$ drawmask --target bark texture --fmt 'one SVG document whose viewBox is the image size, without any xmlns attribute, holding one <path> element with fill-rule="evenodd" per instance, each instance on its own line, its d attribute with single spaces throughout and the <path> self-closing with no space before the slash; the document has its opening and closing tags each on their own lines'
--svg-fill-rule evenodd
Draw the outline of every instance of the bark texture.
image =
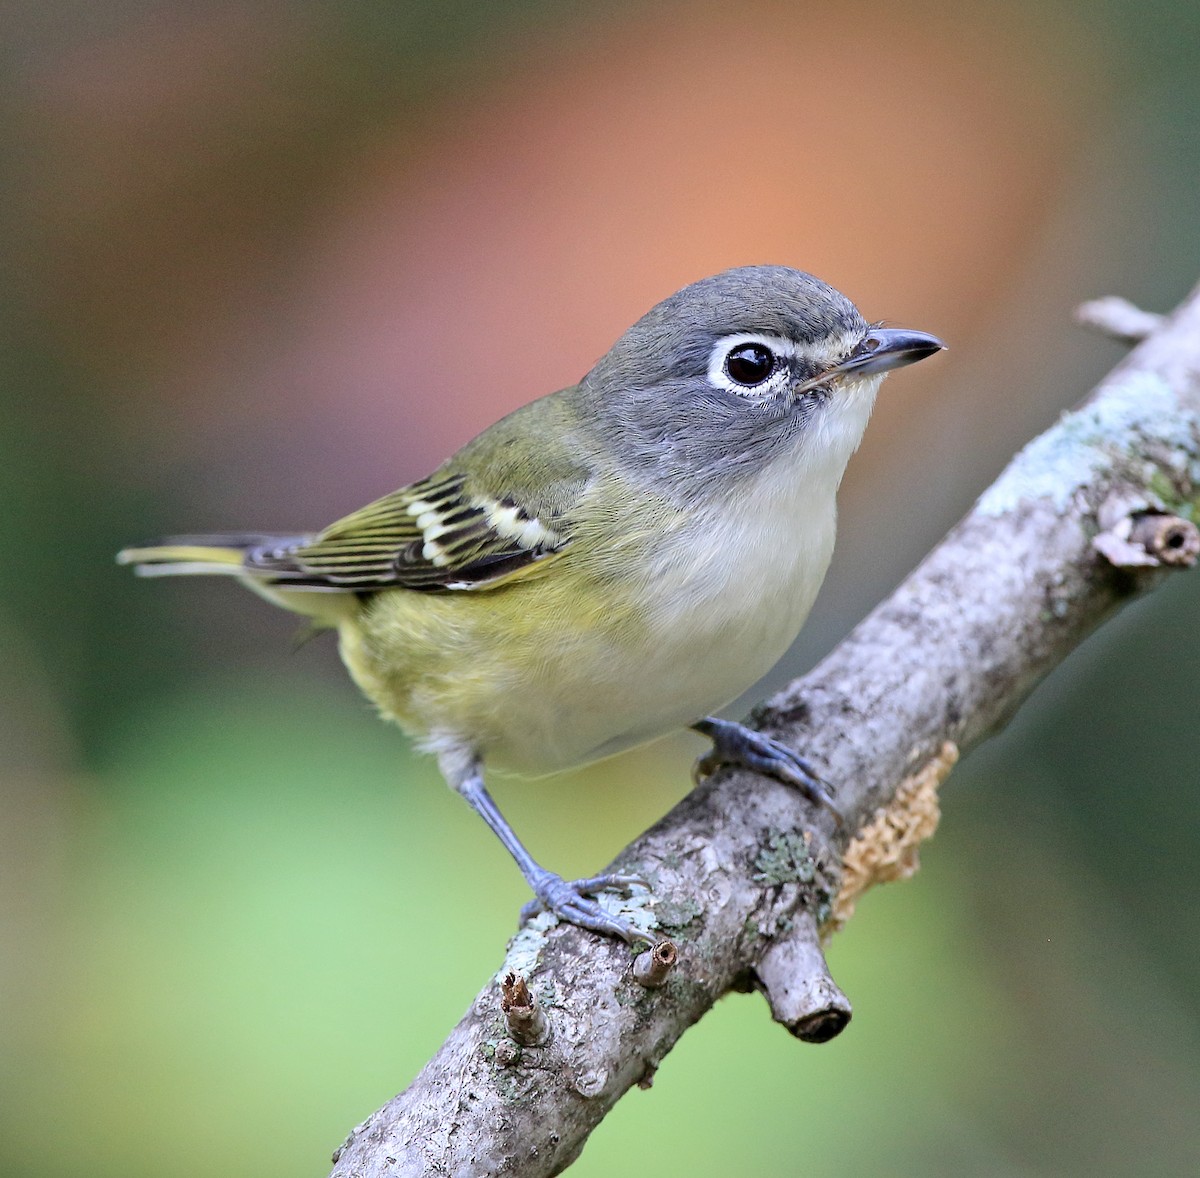
<svg viewBox="0 0 1200 1178">
<path fill-rule="evenodd" d="M 827 972 L 817 934 L 838 926 L 864 885 L 912 872 L 917 842 L 937 823 L 936 787 L 956 757 L 1004 724 L 1035 684 L 1118 606 L 1195 558 L 1194 509 L 1200 506 L 1200 296 L 1198 290 L 1170 318 L 1097 310 L 1085 319 L 1125 339 L 1145 337 L 1082 405 L 1028 445 L 919 568 L 820 665 L 755 711 L 756 725 L 801 750 L 835 786 L 846 825 L 807 804 L 798 792 L 745 773 L 721 773 L 705 782 L 620 854 L 608 870 L 640 876 L 652 886 L 612 905 L 672 947 L 638 960 L 628 946 L 537 917 L 511 943 L 504 961 L 442 1047 L 407 1089 L 355 1129 L 335 1157 L 336 1178 L 394 1175 L 554 1175 L 574 1161 L 595 1125 L 633 1084 L 648 1085 L 659 1062 L 687 1029 L 730 989 L 763 989 L 774 1017 L 800 1038 L 821 1042 L 845 1026 L 850 1006 Z M 837 901 L 845 858 L 848 892 Z"/>
</svg>

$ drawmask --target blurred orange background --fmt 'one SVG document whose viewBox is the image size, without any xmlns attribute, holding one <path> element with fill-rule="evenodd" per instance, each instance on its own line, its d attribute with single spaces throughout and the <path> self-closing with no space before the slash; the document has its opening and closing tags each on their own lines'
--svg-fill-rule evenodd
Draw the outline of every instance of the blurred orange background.
<svg viewBox="0 0 1200 1178">
<path fill-rule="evenodd" d="M 1022 445 L 1119 358 L 1121 350 L 1070 325 L 1075 303 L 1106 292 L 1169 310 L 1200 275 L 1200 12 L 1194 3 L 704 3 L 204 3 L 10 4 L 3 58 L 5 347 L 0 455 L 0 808 L 0 1171 L 15 1175 L 317 1174 L 348 1128 L 409 1080 L 496 965 L 523 896 L 519 879 L 485 830 L 353 693 L 327 640 L 292 652 L 294 622 L 229 584 L 138 584 L 111 563 L 116 548 L 166 531 L 314 528 L 422 474 L 500 414 L 580 377 L 634 318 L 680 285 L 730 265 L 772 261 L 808 268 L 848 293 L 868 317 L 939 333 L 951 352 L 888 383 L 842 492 L 842 533 L 830 578 L 799 645 L 747 702 L 813 663 L 904 575 Z M 652 1093 L 631 1095 L 596 1135 L 572 1173 L 640 1172 L 652 1148 L 657 1174 L 1191 1174 L 1200 1144 L 1200 905 L 1195 905 L 1200 578 L 1185 575 L 1102 631 L 1047 682 L 1006 734 L 965 762 L 947 789 L 945 823 L 915 883 L 872 896 L 835 947 L 833 965 L 858 1010 L 848 1034 L 819 1052 L 787 1041 L 755 998 L 730 998 L 665 1062 Z M 683 793 L 699 741 L 683 736 L 563 780 L 501 786 L 501 804 L 542 860 L 565 873 L 589 874 Z"/>
</svg>

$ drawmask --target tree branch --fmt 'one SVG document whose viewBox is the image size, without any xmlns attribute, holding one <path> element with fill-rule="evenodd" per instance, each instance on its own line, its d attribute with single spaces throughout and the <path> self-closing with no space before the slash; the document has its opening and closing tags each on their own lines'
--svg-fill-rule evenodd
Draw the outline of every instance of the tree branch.
<svg viewBox="0 0 1200 1178">
<path fill-rule="evenodd" d="M 849 1020 L 849 1004 L 828 974 L 816 934 L 840 927 L 866 885 L 914 871 L 916 846 L 937 825 L 937 787 L 957 756 L 1002 726 L 1038 681 L 1121 604 L 1196 559 L 1200 538 L 1189 518 L 1200 503 L 1200 288 L 1171 317 L 1091 314 L 1088 321 L 1142 341 L 1081 406 L 1027 446 L 923 564 L 820 665 L 755 711 L 757 725 L 798 748 L 836 785 L 846 827 L 807 805 L 799 793 L 753 775 L 722 773 L 705 782 L 621 853 L 608 869 L 645 878 L 652 890 L 612 904 L 671 943 L 634 961 L 627 946 L 537 917 L 512 940 L 505 961 L 443 1046 L 409 1088 L 355 1129 L 334 1158 L 337 1178 L 407 1175 L 556 1175 L 577 1157 L 590 1131 L 633 1084 L 648 1086 L 657 1065 L 686 1029 L 730 989 L 763 989 L 774 1017 L 800 1038 L 823 1042 Z"/>
</svg>

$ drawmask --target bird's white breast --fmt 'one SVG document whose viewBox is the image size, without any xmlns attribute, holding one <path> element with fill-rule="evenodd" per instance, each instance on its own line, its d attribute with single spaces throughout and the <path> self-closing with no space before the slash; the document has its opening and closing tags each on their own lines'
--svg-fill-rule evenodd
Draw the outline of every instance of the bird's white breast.
<svg viewBox="0 0 1200 1178">
<path fill-rule="evenodd" d="M 663 727 L 675 727 L 716 710 L 755 684 L 785 653 L 806 619 L 828 568 L 834 545 L 836 513 L 833 489 L 816 488 L 779 463 L 742 488 L 735 502 L 719 503 L 699 515 L 687 534 L 666 547 L 658 561 L 651 593 L 651 630 L 658 649 L 655 659 L 671 687 L 659 695 L 659 708 L 647 700 L 647 712 L 668 711 Z"/>
<path fill-rule="evenodd" d="M 644 626 L 638 642 L 609 641 L 601 625 L 591 640 L 583 638 L 569 667 L 557 660 L 553 673 L 538 683 L 527 682 L 521 693 L 521 721 L 492 746 L 489 763 L 527 773 L 547 772 L 604 757 L 689 724 L 731 702 L 766 674 L 794 641 L 815 600 L 833 553 L 836 525 L 836 490 L 849 457 L 859 442 L 879 380 L 874 377 L 849 390 L 795 442 L 755 475 L 725 483 L 715 478 L 711 492 L 688 513 L 686 522 L 655 538 L 652 555 L 639 570 L 634 594 Z"/>
<path fill-rule="evenodd" d="M 601 629 L 594 645 L 585 642 L 569 671 L 557 663 L 555 676 L 537 684 L 529 683 L 521 694 L 521 724 L 507 730 L 488 763 L 526 773 L 546 772 L 602 758 L 691 723 L 729 703 L 769 671 L 791 644 L 808 614 L 827 569 L 835 538 L 834 488 L 815 489 L 781 466 L 742 486 L 736 498 L 713 502 L 661 541 L 637 591 L 645 625 L 638 643 L 607 642 Z"/>
<path fill-rule="evenodd" d="M 881 379 L 875 377 L 841 389 L 837 402 L 815 419 L 797 447 L 783 452 L 760 473 L 723 495 L 718 489 L 687 530 L 664 546 L 657 564 L 653 606 L 664 676 L 672 685 L 660 709 L 647 704 L 647 715 L 662 714 L 666 728 L 689 722 L 730 702 L 766 674 L 791 645 L 808 615 L 822 583 L 832 555 L 836 529 L 836 491 L 849 458 L 860 441 Z"/>
</svg>

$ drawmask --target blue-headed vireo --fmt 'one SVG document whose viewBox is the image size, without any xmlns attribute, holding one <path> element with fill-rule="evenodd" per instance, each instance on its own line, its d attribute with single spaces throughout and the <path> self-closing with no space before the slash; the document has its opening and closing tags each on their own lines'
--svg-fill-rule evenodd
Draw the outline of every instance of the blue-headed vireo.
<svg viewBox="0 0 1200 1178">
<path fill-rule="evenodd" d="M 808 274 L 778 265 L 733 269 L 690 285 L 663 301 L 630 328 L 578 384 L 528 404 L 490 427 L 426 478 L 378 500 L 315 534 L 175 537 L 119 555 L 142 574 L 221 573 L 234 575 L 266 598 L 339 632 L 341 655 L 352 677 L 383 714 L 411 733 L 514 857 L 542 907 L 584 928 L 637 940 L 644 935 L 597 903 L 597 891 L 630 883 L 618 875 L 568 882 L 534 862 L 483 786 L 484 767 L 537 775 L 596 760 L 689 724 L 714 739 L 704 766 L 735 762 L 792 782 L 826 806 L 831 801 L 809 765 L 791 750 L 740 725 L 710 716 L 765 674 L 791 644 L 810 610 L 831 558 L 835 532 L 835 494 L 886 371 L 930 356 L 944 345 L 930 334 L 870 326 L 845 296 Z"/>
</svg>

